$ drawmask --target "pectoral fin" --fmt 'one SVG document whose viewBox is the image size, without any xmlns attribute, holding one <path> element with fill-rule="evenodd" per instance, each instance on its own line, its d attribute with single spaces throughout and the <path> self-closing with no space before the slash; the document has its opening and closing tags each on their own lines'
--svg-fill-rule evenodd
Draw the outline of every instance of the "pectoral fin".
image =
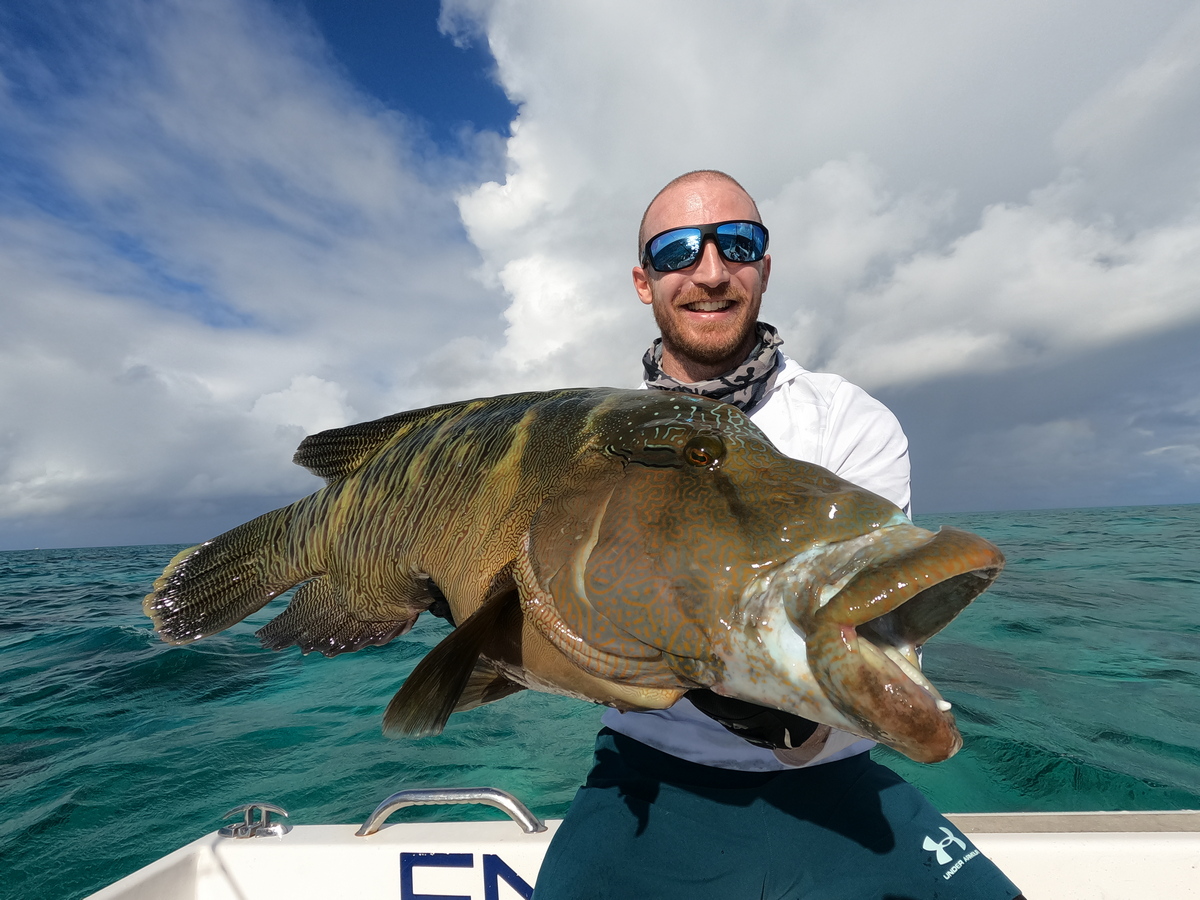
<svg viewBox="0 0 1200 900">
<path fill-rule="evenodd" d="M 472 671 L 453 711 L 457 713 L 469 710 L 503 698 L 525 689 L 523 685 L 517 684 L 499 673 L 491 663 L 484 659 L 480 659 Z"/>
<path fill-rule="evenodd" d="M 480 654 L 490 642 L 507 639 L 518 641 L 523 623 L 516 586 L 494 594 L 466 620 L 429 652 L 413 671 L 389 704 L 384 717 L 384 732 L 390 736 L 421 737 L 441 733 L 449 717 L 459 706 L 472 682 L 472 678 L 479 671 Z M 477 682 L 465 699 L 469 702 L 481 685 Z"/>
</svg>

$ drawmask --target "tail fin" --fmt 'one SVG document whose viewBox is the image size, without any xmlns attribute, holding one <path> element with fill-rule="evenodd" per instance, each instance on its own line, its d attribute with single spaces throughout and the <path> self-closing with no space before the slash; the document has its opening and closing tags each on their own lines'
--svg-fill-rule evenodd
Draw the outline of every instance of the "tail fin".
<svg viewBox="0 0 1200 900">
<path fill-rule="evenodd" d="M 154 591 L 144 599 L 143 608 L 160 636 L 169 643 L 184 644 L 218 632 L 238 622 L 311 574 L 292 570 L 285 558 L 284 540 L 295 508 L 289 506 L 265 514 L 204 543 L 183 551 L 174 557 L 154 584 Z"/>
</svg>

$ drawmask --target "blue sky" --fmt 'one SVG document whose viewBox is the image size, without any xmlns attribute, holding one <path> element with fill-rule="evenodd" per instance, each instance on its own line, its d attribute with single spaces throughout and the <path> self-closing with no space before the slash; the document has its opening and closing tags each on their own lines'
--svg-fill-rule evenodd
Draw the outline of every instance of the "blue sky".
<svg viewBox="0 0 1200 900">
<path fill-rule="evenodd" d="M 465 126 L 475 130 L 489 130 L 506 136 L 517 111 L 494 77 L 495 63 L 482 36 L 462 34 L 453 39 L 438 30 L 439 0 L 308 0 L 290 6 L 311 19 L 335 60 L 355 86 L 386 105 L 428 123 L 431 138 L 444 150 L 453 151 L 457 133 Z"/>
<path fill-rule="evenodd" d="M 637 220 L 648 198 L 673 175 L 699 166 L 727 169 L 755 194 L 772 233 L 773 273 L 763 310 L 802 365 L 846 375 L 892 405 L 911 438 L 917 512 L 1200 501 L 1200 97 L 1200 4 L 1176 0 L 959 4 L 948 0 L 800 4 L 692 2 L 573 4 L 528 0 L 414 2 L 291 0 L 0 1 L 0 548 L 197 541 L 319 486 L 289 459 L 305 433 L 431 403 L 514 390 L 585 384 L 633 385 L 654 326 L 629 285 Z"/>
</svg>

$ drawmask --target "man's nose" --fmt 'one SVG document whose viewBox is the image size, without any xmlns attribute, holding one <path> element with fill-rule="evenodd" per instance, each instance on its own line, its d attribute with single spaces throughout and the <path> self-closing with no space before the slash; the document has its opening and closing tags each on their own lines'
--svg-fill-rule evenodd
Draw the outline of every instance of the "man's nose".
<svg viewBox="0 0 1200 900">
<path fill-rule="evenodd" d="M 719 252 L 715 240 L 710 239 L 705 241 L 700 258 L 692 275 L 693 282 L 709 287 L 717 287 L 730 281 L 730 275 L 724 259 Z"/>
</svg>

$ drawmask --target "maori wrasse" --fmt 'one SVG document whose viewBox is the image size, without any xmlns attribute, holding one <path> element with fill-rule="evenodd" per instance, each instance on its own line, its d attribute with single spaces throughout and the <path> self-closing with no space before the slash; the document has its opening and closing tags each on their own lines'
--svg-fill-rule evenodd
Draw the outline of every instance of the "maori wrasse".
<svg viewBox="0 0 1200 900">
<path fill-rule="evenodd" d="M 737 408 L 678 392 L 576 389 L 511 395 L 431 407 L 309 436 L 294 459 L 329 482 L 322 490 L 175 556 L 143 603 L 162 639 L 180 645 L 228 628 L 298 583 L 302 585 L 284 611 L 257 632 L 264 646 L 336 654 L 386 642 L 406 632 L 426 609 L 450 619 L 457 627 L 420 662 L 386 710 L 385 731 L 413 736 L 439 732 L 450 715 L 527 688 L 582 698 L 626 710 L 668 707 L 695 687 L 784 711 L 881 741 L 920 762 L 946 759 L 962 744 L 948 705 L 920 671 L 918 649 L 989 585 L 1004 564 L 999 550 L 978 536 L 948 528 L 935 533 L 916 527 L 891 503 L 816 466 L 787 458 Z"/>
</svg>

